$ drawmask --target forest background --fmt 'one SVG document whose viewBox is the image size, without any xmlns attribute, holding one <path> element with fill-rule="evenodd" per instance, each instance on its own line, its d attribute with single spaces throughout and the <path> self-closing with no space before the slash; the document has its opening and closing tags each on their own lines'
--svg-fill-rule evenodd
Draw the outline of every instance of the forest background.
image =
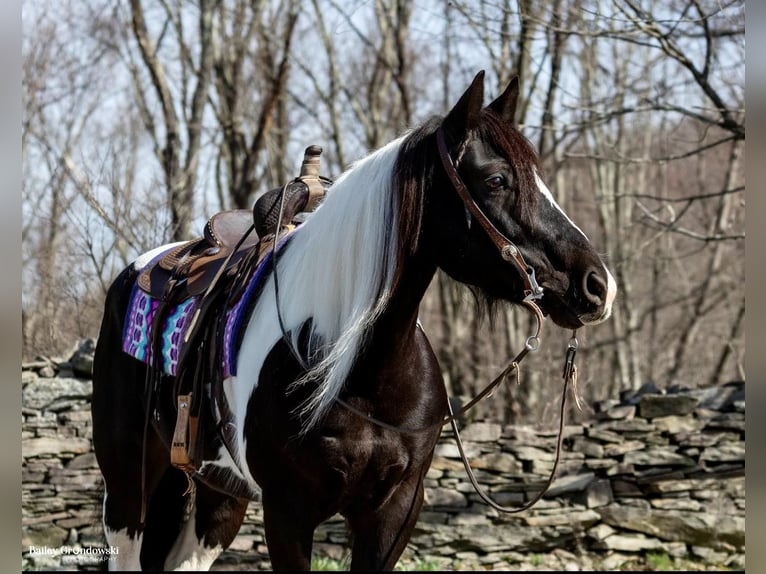
<svg viewBox="0 0 766 574">
<path fill-rule="evenodd" d="M 585 418 L 595 402 L 647 385 L 700 387 L 744 378 L 745 257 L 745 10 L 743 1 L 679 0 L 544 1 L 330 0 L 120 0 L 115 2 L 24 0 L 22 7 L 22 341 L 24 358 L 66 352 L 81 338 L 97 336 L 105 292 L 112 278 L 136 255 L 163 242 L 197 236 L 206 218 L 221 209 L 251 207 L 258 195 L 296 175 L 306 145 L 323 146 L 323 174 L 337 177 L 346 166 L 429 116 L 446 112 L 479 69 L 487 69 L 487 93 L 493 96 L 517 73 L 523 90 L 516 121 L 541 155 L 548 183 L 559 202 L 604 254 L 620 288 L 612 320 L 580 333 L 580 387 Z M 421 306 L 421 319 L 439 357 L 450 394 L 471 397 L 516 353 L 531 329 L 524 311 L 504 307 L 490 324 L 477 313 L 469 293 L 439 273 Z M 476 415 L 497 420 L 554 424 L 564 351 L 570 333 L 547 324 L 541 350 L 523 363 L 521 384 L 501 387 Z"/>
</svg>

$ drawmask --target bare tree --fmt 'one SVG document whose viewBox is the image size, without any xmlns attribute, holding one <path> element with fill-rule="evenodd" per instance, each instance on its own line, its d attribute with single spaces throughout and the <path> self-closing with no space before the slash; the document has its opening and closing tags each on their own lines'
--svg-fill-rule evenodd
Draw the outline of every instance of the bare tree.
<svg viewBox="0 0 766 574">
<path fill-rule="evenodd" d="M 24 48 L 23 187 L 24 327 L 25 353 L 40 352 L 56 344 L 64 332 L 92 333 L 97 320 L 89 314 L 118 268 L 149 246 L 195 234 L 194 225 L 219 208 L 249 207 L 257 195 L 293 176 L 306 144 L 325 146 L 324 173 L 336 174 L 354 160 L 435 112 L 445 112 L 477 69 L 488 69 L 489 92 L 497 92 L 516 73 L 523 84 L 517 123 L 540 151 L 548 181 L 560 204 L 603 250 L 620 288 L 613 320 L 591 332 L 577 332 L 584 344 L 580 388 L 587 399 L 596 400 L 632 390 L 649 381 L 659 385 L 713 383 L 741 375 L 744 312 L 744 3 L 740 0 L 593 0 L 585 4 L 564 0 L 490 0 L 418 3 L 407 0 L 280 2 L 269 0 L 128 0 L 105 4 L 28 0 Z M 527 314 L 502 306 L 486 324 L 466 291 L 439 273 L 420 309 L 452 393 L 472 396 L 523 344 L 532 327 Z M 503 420 L 533 415 L 539 421 L 552 413 L 560 379 L 560 361 L 569 333 L 547 326 L 543 349 L 524 363 L 520 385 L 501 387 L 475 414 Z M 95 277 L 87 286 L 69 283 L 64 268 Z"/>
</svg>

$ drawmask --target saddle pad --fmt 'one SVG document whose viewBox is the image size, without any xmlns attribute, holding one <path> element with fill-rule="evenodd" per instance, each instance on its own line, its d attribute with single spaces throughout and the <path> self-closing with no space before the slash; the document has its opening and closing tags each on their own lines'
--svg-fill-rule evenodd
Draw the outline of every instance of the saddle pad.
<svg viewBox="0 0 766 574">
<path fill-rule="evenodd" d="M 154 319 L 161 301 L 153 298 L 138 287 L 137 282 L 132 289 L 130 302 L 124 323 L 123 338 L 123 351 L 147 364 L 158 364 L 154 361 L 152 345 L 153 334 L 156 327 Z M 173 307 L 167 315 L 161 326 L 161 366 L 164 374 L 175 375 L 183 337 L 194 313 L 198 304 L 198 296 L 187 300 Z"/>
<path fill-rule="evenodd" d="M 161 301 L 150 296 L 134 282 L 123 326 L 123 351 L 146 364 L 154 364 L 152 342 L 156 326 L 154 319 Z M 240 330 L 270 266 L 272 254 L 270 249 L 257 267 L 253 270 L 242 295 L 233 307 L 226 310 L 226 314 L 221 357 L 224 379 L 236 374 L 236 359 L 240 336 Z M 184 336 L 200 301 L 201 296 L 194 296 L 169 309 L 165 319 L 160 326 L 161 332 L 160 366 L 165 374 L 175 376 Z M 281 250 L 289 239 L 289 234 L 279 240 L 277 249 Z"/>
</svg>

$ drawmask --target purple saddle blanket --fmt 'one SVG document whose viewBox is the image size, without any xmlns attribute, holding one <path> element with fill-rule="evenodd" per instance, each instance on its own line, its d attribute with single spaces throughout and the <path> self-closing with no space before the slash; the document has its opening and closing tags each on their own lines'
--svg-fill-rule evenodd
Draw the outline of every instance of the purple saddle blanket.
<svg viewBox="0 0 766 574">
<path fill-rule="evenodd" d="M 200 296 L 190 298 L 171 308 L 165 315 L 163 321 L 155 321 L 156 314 L 161 302 L 153 298 L 134 284 L 132 290 L 123 328 L 123 351 L 146 364 L 160 364 L 165 374 L 175 376 L 178 368 L 178 360 L 184 344 L 184 337 L 200 301 Z M 225 310 L 226 315 L 221 358 L 224 379 L 236 374 L 236 359 L 239 341 L 239 333 L 247 314 L 251 308 L 251 303 L 270 266 L 272 253 L 270 250 L 259 265 L 254 269 L 242 295 L 233 306 Z M 156 328 L 161 329 L 160 336 L 159 363 L 154 360 L 152 342 Z M 165 251 L 156 257 L 149 266 L 163 256 Z M 283 248 L 286 238 L 278 244 L 278 249 Z"/>
</svg>

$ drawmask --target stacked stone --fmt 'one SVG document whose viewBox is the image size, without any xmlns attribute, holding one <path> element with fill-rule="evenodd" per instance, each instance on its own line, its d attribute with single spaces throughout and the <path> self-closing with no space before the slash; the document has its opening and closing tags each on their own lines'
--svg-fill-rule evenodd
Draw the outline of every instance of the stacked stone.
<svg viewBox="0 0 766 574">
<path fill-rule="evenodd" d="M 509 566 L 535 569 L 528 555 L 547 554 L 562 548 L 574 552 L 546 565 L 554 569 L 571 568 L 573 561 L 581 567 L 612 570 L 649 552 L 719 566 L 744 567 L 744 410 L 744 382 L 697 390 L 674 388 L 662 393 L 650 386 L 616 400 L 598 403 L 596 420 L 565 427 L 564 450 L 552 488 L 534 508 L 521 514 L 501 514 L 483 504 L 466 478 L 456 447 L 445 437 L 437 450 L 427 477 L 427 503 L 410 546 L 425 560 L 462 559 L 468 564 L 503 569 Z M 513 507 L 530 500 L 543 486 L 555 458 L 555 431 L 541 431 L 529 426 L 506 426 L 483 422 L 470 424 L 461 435 L 479 483 L 500 504 Z"/>
<path fill-rule="evenodd" d="M 743 382 L 701 389 L 672 388 L 662 392 L 650 386 L 597 405 L 594 420 L 565 427 L 564 446 L 555 481 L 546 496 L 532 509 L 518 514 L 502 514 L 485 505 L 470 485 L 451 434 L 445 430 L 426 478 L 426 503 L 409 546 L 400 564 L 404 567 L 446 569 L 606 570 L 640 565 L 650 552 L 696 566 L 744 568 L 745 489 L 744 485 L 745 395 Z M 65 361 L 39 360 L 22 367 L 22 563 L 24 568 L 69 569 L 58 556 L 31 556 L 28 547 L 105 547 L 101 523 L 102 481 L 91 446 L 89 354 L 77 352 Z M 469 424 L 461 433 L 469 459 L 482 488 L 500 505 L 515 506 L 531 499 L 543 487 L 555 457 L 556 431 L 527 425 L 504 426 L 482 421 Z M 221 556 L 214 569 L 269 569 L 260 503 L 253 502 L 233 546 Z M 348 558 L 347 537 L 341 517 L 335 517 L 316 530 L 314 555 L 340 560 Z M 84 563 L 80 569 L 97 569 L 102 565 Z"/>
<path fill-rule="evenodd" d="M 22 567 L 55 568 L 62 566 L 61 548 L 104 547 L 101 513 L 103 482 L 92 448 L 92 431 L 90 411 L 92 381 L 75 375 L 90 376 L 92 344 L 85 345 L 66 360 L 41 359 L 22 366 Z M 56 553 L 30 556 L 29 548 L 50 549 Z M 86 559 L 80 561 L 80 566 L 88 568 Z M 94 560 L 90 566 L 97 568 Z"/>
</svg>

